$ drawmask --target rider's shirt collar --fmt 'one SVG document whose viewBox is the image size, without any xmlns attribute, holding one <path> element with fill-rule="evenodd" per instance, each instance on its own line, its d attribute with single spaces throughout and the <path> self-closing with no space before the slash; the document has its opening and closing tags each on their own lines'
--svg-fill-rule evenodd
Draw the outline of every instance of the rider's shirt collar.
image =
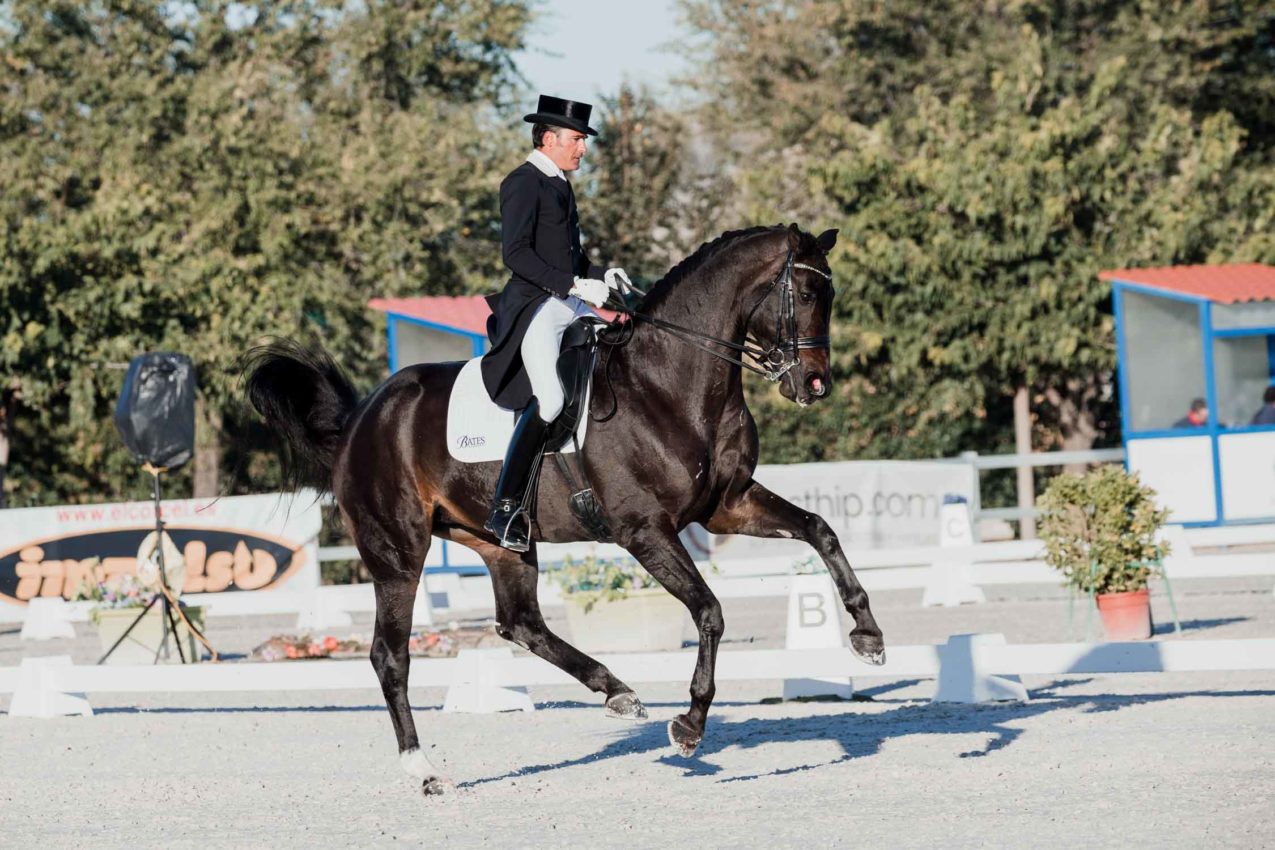
<svg viewBox="0 0 1275 850">
<path fill-rule="evenodd" d="M 527 157 L 526 161 L 531 163 L 538 169 L 547 176 L 552 177 L 557 177 L 566 180 L 564 172 L 545 154 L 538 149 L 534 149 Z"/>
</svg>

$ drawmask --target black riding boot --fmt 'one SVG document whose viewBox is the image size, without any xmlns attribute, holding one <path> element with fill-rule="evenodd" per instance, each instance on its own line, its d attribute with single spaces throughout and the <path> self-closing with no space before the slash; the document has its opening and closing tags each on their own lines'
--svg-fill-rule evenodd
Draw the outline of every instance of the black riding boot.
<svg viewBox="0 0 1275 850">
<path fill-rule="evenodd" d="M 543 451 L 549 425 L 541 419 L 537 400 L 533 397 L 528 407 L 523 410 L 517 423 L 501 470 L 491 513 L 484 527 L 498 538 L 502 546 L 513 551 L 524 552 L 529 550 L 530 519 L 523 505 L 523 500 L 528 488 L 529 479 Z"/>
</svg>

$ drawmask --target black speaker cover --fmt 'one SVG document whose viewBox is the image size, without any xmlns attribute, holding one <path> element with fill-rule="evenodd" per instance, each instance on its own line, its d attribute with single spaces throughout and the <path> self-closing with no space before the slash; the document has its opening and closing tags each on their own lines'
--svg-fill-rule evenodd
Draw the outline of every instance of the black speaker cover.
<svg viewBox="0 0 1275 850">
<path fill-rule="evenodd" d="M 139 461 L 174 470 L 189 461 L 193 454 L 195 438 L 195 398 L 196 378 L 193 363 L 185 355 L 167 352 L 152 352 L 137 356 L 131 361 L 114 414 L 114 420 L 125 445 Z"/>
</svg>

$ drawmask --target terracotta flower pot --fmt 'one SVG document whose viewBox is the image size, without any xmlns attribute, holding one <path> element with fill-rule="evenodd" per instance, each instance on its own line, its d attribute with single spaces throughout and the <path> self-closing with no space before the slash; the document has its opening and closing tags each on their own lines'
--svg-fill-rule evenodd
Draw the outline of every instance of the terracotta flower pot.
<svg viewBox="0 0 1275 850">
<path fill-rule="evenodd" d="M 1152 629 L 1148 589 L 1144 588 L 1140 590 L 1096 595 L 1097 605 L 1107 638 L 1112 641 L 1144 640 L 1150 637 Z"/>
</svg>

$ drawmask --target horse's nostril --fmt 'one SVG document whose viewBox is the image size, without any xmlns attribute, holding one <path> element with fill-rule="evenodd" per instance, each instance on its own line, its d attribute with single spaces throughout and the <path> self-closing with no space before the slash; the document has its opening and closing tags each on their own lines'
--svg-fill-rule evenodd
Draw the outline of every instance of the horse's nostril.
<svg viewBox="0 0 1275 850">
<path fill-rule="evenodd" d="M 827 393 L 827 386 L 822 377 L 816 374 L 807 377 L 807 386 L 811 394 L 817 397 L 821 397 Z"/>
</svg>

